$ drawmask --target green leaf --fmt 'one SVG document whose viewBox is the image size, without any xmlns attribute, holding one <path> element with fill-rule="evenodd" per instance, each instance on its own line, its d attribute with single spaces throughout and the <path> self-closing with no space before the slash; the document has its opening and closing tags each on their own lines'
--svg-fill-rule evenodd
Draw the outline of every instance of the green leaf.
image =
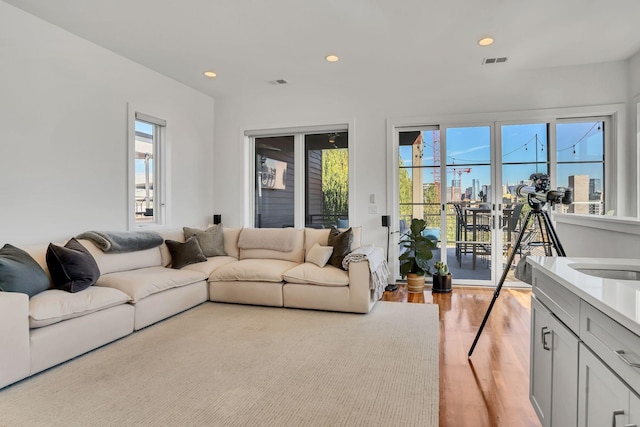
<svg viewBox="0 0 640 427">
<path fill-rule="evenodd" d="M 425 229 L 426 225 L 426 221 L 422 219 L 414 218 L 413 217 L 411 224 L 410 229 L 413 236 L 420 236 L 423 230 Z"/>
</svg>

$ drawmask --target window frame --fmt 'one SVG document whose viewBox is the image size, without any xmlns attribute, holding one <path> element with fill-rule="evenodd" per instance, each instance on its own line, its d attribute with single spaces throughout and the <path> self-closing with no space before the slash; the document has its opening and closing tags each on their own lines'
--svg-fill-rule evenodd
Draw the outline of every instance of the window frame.
<svg viewBox="0 0 640 427">
<path fill-rule="evenodd" d="M 586 116 L 567 118 L 556 118 L 554 125 L 554 157 L 552 161 L 554 174 L 553 186 L 559 186 L 557 182 L 558 170 L 559 165 L 582 164 L 588 164 L 601 163 L 603 168 L 602 185 L 604 196 L 602 200 L 603 206 L 602 212 L 599 214 L 590 213 L 585 215 L 600 216 L 604 215 L 607 211 L 615 208 L 610 207 L 616 205 L 611 202 L 615 199 L 614 195 L 609 194 L 614 192 L 609 180 L 615 178 L 611 175 L 615 167 L 615 161 L 612 165 L 613 154 L 615 151 L 616 141 L 612 140 L 612 134 L 611 130 L 614 119 L 612 115 L 600 115 L 596 116 Z M 595 122 L 603 122 L 603 156 L 602 161 L 593 161 L 559 162 L 557 159 L 558 154 L 557 139 L 557 126 L 562 124 L 583 123 L 592 121 Z M 562 208 L 556 205 L 556 212 L 562 212 Z"/>
<path fill-rule="evenodd" d="M 564 107 L 528 110 L 458 114 L 453 114 L 391 118 L 387 119 L 386 135 L 387 145 L 387 211 L 392 215 L 391 224 L 397 224 L 399 219 L 398 168 L 398 132 L 409 129 L 421 128 L 427 126 L 438 126 L 443 127 L 462 124 L 471 125 L 486 122 L 494 123 L 496 130 L 495 135 L 496 141 L 500 142 L 500 125 L 507 124 L 542 122 L 549 123 L 549 151 L 555 153 L 555 125 L 558 120 L 581 119 L 596 117 L 608 117 L 610 121 L 609 126 L 605 127 L 606 135 L 605 149 L 606 169 L 605 185 L 606 209 L 615 210 L 614 217 L 624 217 L 636 211 L 636 203 L 632 207 L 629 199 L 633 192 L 640 194 L 640 190 L 628 182 L 628 174 L 638 176 L 626 156 L 634 148 L 627 139 L 626 105 L 622 103 L 575 107 Z M 554 212 L 554 219 L 569 223 L 578 223 L 587 219 L 592 223 L 599 223 L 612 217 L 597 215 L 566 214 Z M 397 268 L 397 229 L 391 228 L 392 238 L 388 259 L 394 260 L 390 266 L 394 275 Z M 551 186 L 555 188 L 556 160 L 554 155 L 549 157 L 549 171 L 553 171 L 551 175 Z M 501 172 L 495 182 L 502 182 Z M 640 123 L 640 107 L 637 121 Z M 637 203 L 640 212 L 640 198 Z M 501 157 L 501 150 L 496 154 Z M 640 160 L 640 151 L 637 156 Z"/>
<path fill-rule="evenodd" d="M 128 189 L 127 193 L 128 201 L 128 229 L 132 230 L 159 227 L 166 223 L 166 168 L 165 155 L 167 151 L 166 134 L 167 121 L 156 116 L 145 113 L 129 105 L 128 136 L 128 147 L 127 151 L 128 163 Z M 136 219 L 135 162 L 136 124 L 139 121 L 154 126 L 153 143 L 154 162 L 153 167 L 153 220 L 142 222 Z"/>
<path fill-rule="evenodd" d="M 249 228 L 255 228 L 255 204 L 256 192 L 255 188 L 256 176 L 255 139 L 265 137 L 294 135 L 294 160 L 297 164 L 294 176 L 295 183 L 294 206 L 294 228 L 305 228 L 305 183 L 306 179 L 305 146 L 304 135 L 309 134 L 314 134 L 326 132 L 348 132 L 348 168 L 349 202 L 348 213 L 350 219 L 354 218 L 354 208 L 356 199 L 354 181 L 355 171 L 354 128 L 353 121 L 348 120 L 290 127 L 275 127 L 271 128 L 251 127 L 246 127 L 242 134 L 244 144 L 244 177 L 243 188 L 248 190 L 244 192 L 243 209 L 243 226 Z"/>
</svg>

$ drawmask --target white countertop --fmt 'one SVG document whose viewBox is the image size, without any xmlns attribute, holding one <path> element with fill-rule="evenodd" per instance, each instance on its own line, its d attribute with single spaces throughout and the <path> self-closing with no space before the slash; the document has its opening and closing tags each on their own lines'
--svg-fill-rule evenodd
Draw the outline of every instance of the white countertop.
<svg viewBox="0 0 640 427">
<path fill-rule="evenodd" d="M 640 259 L 596 258 L 568 257 L 551 257 L 529 256 L 526 260 L 534 269 L 538 269 L 581 298 L 636 334 L 640 336 L 640 280 L 621 280 L 601 278 L 582 273 L 570 267 L 573 264 L 582 264 L 606 265 L 611 269 L 623 270 L 627 269 L 640 270 Z"/>
</svg>

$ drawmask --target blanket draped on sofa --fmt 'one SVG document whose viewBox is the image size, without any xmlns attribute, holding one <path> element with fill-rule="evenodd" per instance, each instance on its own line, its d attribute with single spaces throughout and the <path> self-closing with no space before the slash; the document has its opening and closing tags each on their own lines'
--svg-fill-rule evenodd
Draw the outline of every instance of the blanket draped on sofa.
<svg viewBox="0 0 640 427">
<path fill-rule="evenodd" d="M 370 285 L 370 289 L 374 291 L 374 297 L 376 301 L 380 299 L 384 292 L 390 272 L 385 258 L 382 249 L 371 245 L 365 245 L 356 249 L 347 255 L 343 260 L 342 264 L 344 268 L 348 270 L 350 262 L 361 262 L 368 261 L 371 274 Z"/>
<path fill-rule="evenodd" d="M 163 238 L 158 233 L 151 231 L 103 232 L 105 231 L 87 231 L 76 236 L 77 239 L 85 239 L 91 241 L 105 253 L 120 253 L 137 251 L 149 249 L 159 246 L 164 242 Z"/>
</svg>

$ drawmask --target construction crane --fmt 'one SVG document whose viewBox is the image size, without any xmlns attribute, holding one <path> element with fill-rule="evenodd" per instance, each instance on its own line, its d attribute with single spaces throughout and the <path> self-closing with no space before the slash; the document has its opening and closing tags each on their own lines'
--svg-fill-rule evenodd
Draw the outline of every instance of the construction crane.
<svg viewBox="0 0 640 427">
<path fill-rule="evenodd" d="M 432 150 L 432 157 L 434 165 L 432 169 L 433 177 L 433 183 L 436 196 L 435 200 L 440 200 L 441 173 L 439 165 L 440 165 L 440 131 L 431 131 L 432 137 L 432 142 L 431 146 Z M 453 166 L 447 169 L 447 173 L 453 173 L 454 177 L 452 184 L 452 192 L 450 200 L 461 200 L 461 175 L 464 173 L 470 173 L 472 168 L 461 168 Z M 424 144 L 423 133 L 420 132 L 413 143 L 414 149 L 414 155 L 417 159 L 414 159 L 414 164 L 421 164 L 420 159 L 422 159 L 424 148 Z M 414 176 L 414 179 L 418 178 L 421 182 L 421 178 Z M 454 196 L 457 189 L 457 197 Z M 456 173 L 458 176 L 457 180 L 455 177 Z M 421 187 L 419 191 L 423 191 Z"/>
<path fill-rule="evenodd" d="M 462 200 L 461 183 L 461 175 L 464 173 L 470 173 L 472 168 L 462 168 L 452 167 L 447 169 L 447 173 L 451 173 L 454 175 L 451 188 L 451 195 L 450 200 Z M 455 177 L 456 173 L 458 176 L 457 180 Z"/>
<path fill-rule="evenodd" d="M 432 131 L 432 141 L 433 157 L 434 165 L 439 164 L 440 156 L 440 131 Z M 434 184 L 436 195 L 436 200 L 440 201 L 440 168 L 435 166 L 433 170 L 434 180 Z"/>
</svg>

